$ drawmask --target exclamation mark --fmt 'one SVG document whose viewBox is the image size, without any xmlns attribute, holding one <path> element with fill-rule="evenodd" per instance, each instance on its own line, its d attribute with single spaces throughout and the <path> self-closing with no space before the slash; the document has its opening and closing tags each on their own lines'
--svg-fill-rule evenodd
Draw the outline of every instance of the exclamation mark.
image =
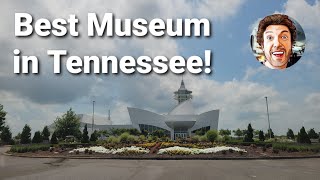
<svg viewBox="0 0 320 180">
<path fill-rule="evenodd" d="M 211 72 L 211 50 L 205 50 L 205 64 L 206 68 L 205 69 L 205 73 L 210 74 Z"/>
</svg>

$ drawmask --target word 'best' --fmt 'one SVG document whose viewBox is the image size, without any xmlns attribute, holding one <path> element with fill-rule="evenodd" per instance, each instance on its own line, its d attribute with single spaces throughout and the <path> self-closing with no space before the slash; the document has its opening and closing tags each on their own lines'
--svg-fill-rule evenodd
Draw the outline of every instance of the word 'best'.
<svg viewBox="0 0 320 180">
<path fill-rule="evenodd" d="M 195 18 L 189 19 L 168 19 L 164 20 L 159 18 L 152 19 L 149 21 L 143 18 L 131 19 L 118 19 L 114 17 L 112 13 L 105 13 L 103 17 L 98 17 L 96 13 L 87 13 L 87 35 L 90 37 L 97 35 L 98 36 L 112 36 L 116 35 L 120 37 L 129 37 L 133 35 L 135 36 L 142 37 L 148 35 L 149 33 L 153 36 L 159 37 L 167 35 L 172 37 L 193 36 L 210 36 L 211 32 L 211 28 L 210 21 L 205 18 L 199 19 Z M 74 37 L 78 37 L 79 35 L 78 26 L 80 21 L 74 14 L 70 14 L 67 19 L 59 18 L 53 19 L 51 21 L 45 18 L 34 19 L 33 16 L 27 13 L 15 13 L 15 36 L 20 37 L 24 37 L 29 36 L 35 32 L 38 36 L 45 37 L 51 35 L 51 34 L 58 37 L 62 37 L 68 34 Z"/>
</svg>

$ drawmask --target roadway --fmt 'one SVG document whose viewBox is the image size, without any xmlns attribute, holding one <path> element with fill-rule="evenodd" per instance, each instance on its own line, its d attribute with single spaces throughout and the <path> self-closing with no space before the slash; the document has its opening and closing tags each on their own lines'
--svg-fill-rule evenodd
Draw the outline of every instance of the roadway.
<svg viewBox="0 0 320 180">
<path fill-rule="evenodd" d="M 99 179 L 122 180 L 145 180 L 190 179 L 194 180 L 211 179 L 238 179 L 236 180 L 248 179 L 319 179 L 320 175 L 320 159 L 299 159 L 277 160 L 118 160 L 96 159 L 64 159 L 42 158 L 27 158 L 7 156 L 1 154 L 9 148 L 5 147 L 0 147 L 0 179 L 90 179 L 95 180 Z"/>
</svg>

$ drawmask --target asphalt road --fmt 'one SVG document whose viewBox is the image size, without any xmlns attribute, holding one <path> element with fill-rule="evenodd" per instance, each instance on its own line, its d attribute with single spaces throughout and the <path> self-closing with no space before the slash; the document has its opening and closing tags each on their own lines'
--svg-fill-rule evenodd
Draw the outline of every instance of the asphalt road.
<svg viewBox="0 0 320 180">
<path fill-rule="evenodd" d="M 239 180 L 246 179 L 302 179 L 304 180 L 319 179 L 320 175 L 320 159 L 301 159 L 279 160 L 177 160 L 129 160 L 69 159 L 33 158 L 26 158 L 6 156 L 0 154 L 0 179 L 89 179 L 93 180 L 100 179 L 120 180 L 124 179 L 133 180 L 158 180 L 176 179 L 174 180 L 185 179 L 199 180 L 206 179 L 235 179 Z M 0 147 L 0 152 L 3 152 L 8 148 Z"/>
</svg>

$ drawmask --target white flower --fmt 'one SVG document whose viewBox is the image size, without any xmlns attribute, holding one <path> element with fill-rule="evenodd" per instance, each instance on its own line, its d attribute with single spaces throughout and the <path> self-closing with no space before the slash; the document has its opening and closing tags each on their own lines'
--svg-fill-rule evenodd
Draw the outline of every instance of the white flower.
<svg viewBox="0 0 320 180">
<path fill-rule="evenodd" d="M 222 151 L 228 151 L 230 149 L 234 150 L 232 151 L 243 152 L 247 152 L 246 150 L 238 148 L 239 147 L 228 147 L 224 146 L 209 148 L 204 149 L 192 148 L 188 148 L 184 147 L 174 146 L 175 147 L 171 147 L 162 149 L 159 150 L 158 154 L 166 154 L 171 151 L 179 151 L 186 152 L 192 154 L 205 154 L 216 153 Z"/>
<path fill-rule="evenodd" d="M 82 148 L 74 149 L 68 152 L 71 153 L 76 153 L 74 152 L 78 151 L 82 153 L 87 149 L 97 153 L 114 154 L 123 153 L 121 152 L 128 151 L 135 151 L 141 153 L 149 153 L 149 150 L 144 148 L 133 146 L 129 147 L 125 147 L 118 149 L 107 149 L 102 146 L 95 146 L 87 148 Z"/>
</svg>

